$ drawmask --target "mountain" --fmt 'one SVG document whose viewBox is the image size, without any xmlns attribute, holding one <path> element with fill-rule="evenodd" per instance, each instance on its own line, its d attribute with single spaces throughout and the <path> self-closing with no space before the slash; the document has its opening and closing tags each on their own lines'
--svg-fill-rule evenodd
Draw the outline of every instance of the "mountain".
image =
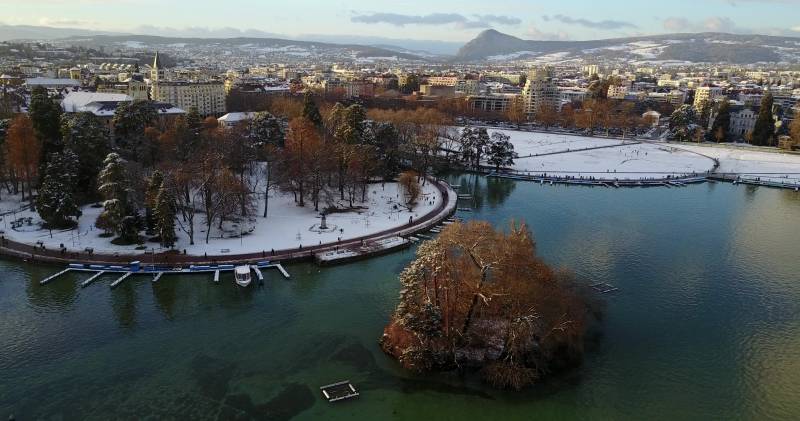
<svg viewBox="0 0 800 421">
<path fill-rule="evenodd" d="M 594 61 L 610 60 L 636 62 L 679 62 L 695 63 L 704 62 L 742 64 L 761 62 L 779 62 L 800 63 L 800 38 L 718 33 L 684 33 L 584 41 L 535 41 L 525 40 L 493 30 L 486 30 L 462 47 L 455 58 L 463 62 L 487 60 L 492 61 L 523 59 L 536 61 L 555 62 L 579 59 L 590 59 Z"/>
<path fill-rule="evenodd" d="M 0 24 L 0 42 L 12 40 L 50 40 L 64 38 L 74 36 L 88 36 L 106 34 L 114 34 L 111 32 L 98 31 L 70 28 L 61 28 L 41 26 L 23 25 L 10 25 Z"/>
<path fill-rule="evenodd" d="M 69 45 L 109 49 L 116 47 L 129 49 L 170 51 L 175 50 L 189 51 L 190 49 L 216 55 L 235 52 L 285 58 L 338 58 L 363 59 L 392 58 L 408 60 L 424 60 L 420 55 L 384 48 L 354 44 L 337 44 L 320 42 L 291 40 L 278 38 L 241 37 L 231 38 L 201 38 L 167 37 L 148 35 L 92 35 L 90 36 L 76 36 L 62 39 L 57 42 Z"/>
<path fill-rule="evenodd" d="M 423 40 L 399 38 L 393 38 L 374 36 L 348 35 L 334 35 L 308 34 L 290 38 L 299 40 L 323 42 L 341 44 L 350 44 L 367 45 L 405 52 L 416 52 L 429 55 L 444 56 L 454 56 L 464 43 L 433 40 Z"/>
<path fill-rule="evenodd" d="M 150 26 L 139 26 L 128 32 L 114 32 L 87 30 L 83 29 L 25 25 L 10 25 L 0 24 L 0 42 L 14 40 L 38 40 L 47 41 L 73 37 L 90 38 L 101 35 L 130 37 L 132 42 L 138 42 L 132 37 L 154 36 L 176 40 L 182 39 L 176 43 L 183 43 L 185 39 L 198 40 L 241 39 L 285 40 L 297 44 L 303 42 L 326 45 L 362 46 L 366 49 L 373 48 L 401 53 L 405 56 L 415 56 L 427 58 L 436 58 L 444 56 L 454 56 L 462 43 L 430 40 L 400 39 L 374 36 L 352 35 L 334 35 L 314 34 L 300 35 L 292 37 L 253 29 L 220 28 L 216 29 L 200 28 L 186 28 L 182 29 Z M 194 40 L 189 44 L 198 44 Z"/>
</svg>

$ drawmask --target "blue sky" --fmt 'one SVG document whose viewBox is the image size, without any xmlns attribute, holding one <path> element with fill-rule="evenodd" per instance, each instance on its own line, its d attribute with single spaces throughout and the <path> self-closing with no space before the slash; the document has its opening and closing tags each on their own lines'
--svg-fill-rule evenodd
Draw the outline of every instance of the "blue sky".
<svg viewBox="0 0 800 421">
<path fill-rule="evenodd" d="M 376 36 L 395 38 L 467 41 L 486 28 L 492 28 L 528 39 L 592 39 L 632 35 L 677 32 L 715 31 L 800 36 L 800 0 L 679 0 L 638 2 L 618 0 L 559 0 L 555 1 L 513 0 L 476 1 L 466 0 L 397 0 L 388 2 L 359 0 L 192 0 L 0 0 L 0 23 L 41 25 L 168 35 L 203 35 L 234 36 L 240 31 L 254 35 L 267 33 L 289 36 L 317 34 Z"/>
</svg>

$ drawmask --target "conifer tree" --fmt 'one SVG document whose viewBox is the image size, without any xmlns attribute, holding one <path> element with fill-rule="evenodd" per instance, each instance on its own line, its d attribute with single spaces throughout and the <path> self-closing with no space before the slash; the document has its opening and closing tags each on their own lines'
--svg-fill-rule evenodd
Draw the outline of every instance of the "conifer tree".
<svg viewBox="0 0 800 421">
<path fill-rule="evenodd" d="M 48 157 L 53 153 L 60 152 L 63 147 L 62 138 L 60 128 L 62 111 L 61 106 L 52 100 L 45 88 L 38 86 L 31 91 L 31 97 L 29 105 L 29 115 L 37 138 L 42 146 L 41 153 L 40 167 L 43 171 L 46 166 Z"/>
<path fill-rule="evenodd" d="M 308 91 L 304 96 L 304 106 L 302 116 L 312 122 L 317 128 L 321 128 L 323 124 L 323 120 L 321 114 L 312 94 Z"/>
<path fill-rule="evenodd" d="M 131 243 L 138 240 L 138 231 L 136 225 L 136 215 L 129 203 L 129 197 L 130 189 L 125 167 L 125 161 L 117 153 L 110 153 L 104 161 L 104 167 L 99 175 L 99 190 L 105 199 L 103 204 L 104 210 L 98 218 L 96 225 L 102 229 L 117 235 L 125 242 Z"/>
<path fill-rule="evenodd" d="M 712 125 L 711 134 L 718 143 L 725 142 L 730 129 L 730 122 L 731 118 L 729 101 L 723 99 L 717 111 L 717 114 Z"/>
<path fill-rule="evenodd" d="M 67 149 L 60 153 L 51 154 L 48 161 L 36 201 L 36 210 L 45 223 L 45 227 L 52 229 L 73 227 L 76 223 L 72 218 L 78 218 L 81 214 L 74 196 L 77 178 L 78 158 L 76 154 Z"/>
<path fill-rule="evenodd" d="M 150 177 L 147 189 L 145 193 L 145 218 L 148 231 L 154 230 L 156 223 L 154 216 L 154 212 L 157 204 L 157 197 L 162 187 L 164 180 L 164 175 L 156 169 Z"/>
<path fill-rule="evenodd" d="M 155 204 L 154 215 L 156 231 L 160 240 L 160 244 L 164 247 L 172 248 L 177 240 L 175 232 L 176 204 L 174 196 L 163 182 L 155 199 Z"/>
<path fill-rule="evenodd" d="M 773 95 L 768 90 L 762 99 L 760 108 L 752 134 L 752 144 L 760 146 L 768 146 L 774 144 L 775 124 L 772 112 L 774 101 Z"/>
<path fill-rule="evenodd" d="M 97 178 L 101 168 L 103 160 L 111 150 L 109 131 L 92 113 L 76 113 L 67 115 L 62 118 L 61 131 L 66 148 L 75 153 L 78 159 L 77 168 L 76 191 L 85 199 L 95 199 L 97 192 Z"/>
</svg>

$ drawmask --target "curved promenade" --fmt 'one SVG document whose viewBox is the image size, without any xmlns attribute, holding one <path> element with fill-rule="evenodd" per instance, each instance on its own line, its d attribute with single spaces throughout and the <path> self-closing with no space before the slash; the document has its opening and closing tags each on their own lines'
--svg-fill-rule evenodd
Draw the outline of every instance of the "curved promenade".
<svg viewBox="0 0 800 421">
<path fill-rule="evenodd" d="M 277 250 L 273 252 L 258 252 L 234 255 L 197 256 L 180 254 L 176 252 L 153 254 L 110 254 L 96 253 L 92 254 L 70 251 L 63 253 L 57 250 L 44 250 L 34 246 L 13 241 L 3 238 L 0 248 L 0 255 L 21 259 L 31 262 L 66 264 L 77 262 L 92 264 L 125 264 L 135 261 L 140 261 L 144 264 L 169 265 L 173 266 L 190 265 L 230 264 L 249 263 L 264 260 L 286 263 L 291 262 L 312 260 L 317 253 L 352 247 L 357 247 L 367 243 L 391 237 L 407 237 L 413 234 L 426 231 L 439 224 L 455 212 L 457 201 L 457 193 L 445 181 L 428 179 L 428 182 L 434 183 L 442 195 L 441 204 L 434 210 L 410 224 L 360 237 L 331 244 L 326 244 L 295 249 Z M 377 251 L 373 254 L 382 254 L 386 251 Z M 364 257 L 372 255 L 368 253 Z"/>
</svg>

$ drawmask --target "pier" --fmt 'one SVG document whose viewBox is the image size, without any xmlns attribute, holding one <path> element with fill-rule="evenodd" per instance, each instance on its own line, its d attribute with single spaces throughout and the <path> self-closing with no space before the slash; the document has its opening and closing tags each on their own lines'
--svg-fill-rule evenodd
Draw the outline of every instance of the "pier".
<svg viewBox="0 0 800 421">
<path fill-rule="evenodd" d="M 152 283 L 158 282 L 163 275 L 172 274 L 190 275 L 203 274 L 212 274 L 214 283 L 220 283 L 220 273 L 233 271 L 236 266 L 227 264 L 221 265 L 197 266 L 193 265 L 187 268 L 176 267 L 143 266 L 138 262 L 133 262 L 128 265 L 104 265 L 77 263 L 72 263 L 66 268 L 40 281 L 40 285 L 44 285 L 70 272 L 91 273 L 91 276 L 80 284 L 81 288 L 86 288 L 104 275 L 109 274 L 115 274 L 120 276 L 109 285 L 112 289 L 117 287 L 130 277 L 139 274 L 152 276 Z M 261 261 L 255 264 L 248 265 L 256 272 L 259 280 L 264 280 L 263 269 L 277 269 L 286 280 L 291 278 L 289 272 L 278 262 Z"/>
<path fill-rule="evenodd" d="M 69 272 L 73 269 L 72 268 L 68 268 L 46 278 L 41 281 L 40 282 L 41 285 L 44 285 Z"/>
<path fill-rule="evenodd" d="M 107 272 L 103 271 L 98 271 L 93 275 L 89 278 L 83 282 L 82 281 L 81 287 L 84 288 L 88 286 Z"/>
<path fill-rule="evenodd" d="M 126 273 L 125 273 L 120 277 L 116 280 L 110 284 L 110 288 L 115 288 L 123 282 L 128 278 L 134 274 L 134 272 L 128 272 Z"/>
</svg>

